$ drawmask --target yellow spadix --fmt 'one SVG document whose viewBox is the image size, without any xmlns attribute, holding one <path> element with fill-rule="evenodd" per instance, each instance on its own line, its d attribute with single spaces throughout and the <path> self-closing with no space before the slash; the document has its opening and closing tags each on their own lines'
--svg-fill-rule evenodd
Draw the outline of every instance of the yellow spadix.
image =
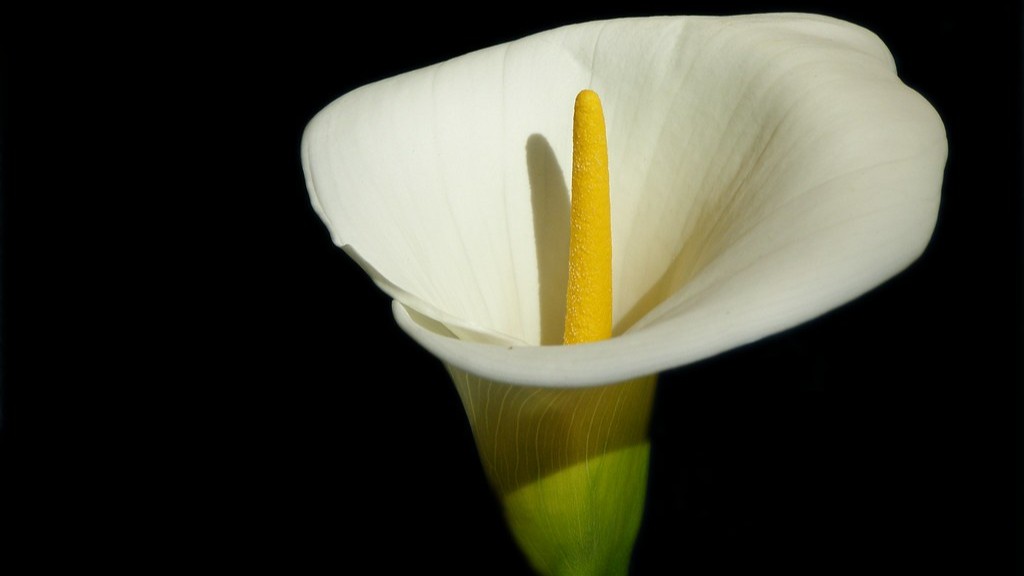
<svg viewBox="0 0 1024 576">
<path fill-rule="evenodd" d="M 569 267 L 564 338 L 564 344 L 585 343 L 609 338 L 612 334 L 612 259 L 610 193 L 607 144 L 604 116 L 600 100 L 596 93 L 585 89 L 577 96 L 574 110 Z"/>
</svg>

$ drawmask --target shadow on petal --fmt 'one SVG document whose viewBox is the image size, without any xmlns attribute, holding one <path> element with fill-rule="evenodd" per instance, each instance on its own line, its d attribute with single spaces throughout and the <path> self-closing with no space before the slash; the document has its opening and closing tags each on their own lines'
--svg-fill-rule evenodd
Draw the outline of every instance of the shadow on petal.
<svg viewBox="0 0 1024 576">
<path fill-rule="evenodd" d="M 545 345 L 558 345 L 562 343 L 565 314 L 569 250 L 570 193 L 566 185 L 565 177 L 553 149 L 545 137 L 539 134 L 532 134 L 526 142 L 526 158 L 531 194 L 537 257 L 540 313 L 540 344 Z"/>
</svg>

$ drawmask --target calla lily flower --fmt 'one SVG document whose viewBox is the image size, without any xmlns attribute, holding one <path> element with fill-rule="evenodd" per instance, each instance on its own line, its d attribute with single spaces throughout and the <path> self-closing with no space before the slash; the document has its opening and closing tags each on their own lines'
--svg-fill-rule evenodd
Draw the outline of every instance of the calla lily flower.
<svg viewBox="0 0 1024 576">
<path fill-rule="evenodd" d="M 503 501 L 516 538 L 541 574 L 625 573 L 642 506 L 646 471 L 646 428 L 655 375 L 751 342 L 808 321 L 869 291 L 908 266 L 925 249 L 935 224 L 947 148 L 943 124 L 932 107 L 897 77 L 892 56 L 874 33 L 822 15 L 781 14 L 728 17 L 663 17 L 594 22 L 555 29 L 362 87 L 329 104 L 306 128 L 301 155 L 312 202 L 338 244 L 394 299 L 392 312 L 401 329 L 444 362 L 462 395 L 485 467 Z M 612 215 L 613 337 L 592 343 L 561 345 L 567 272 L 573 99 L 585 87 L 600 94 L 605 107 Z"/>
</svg>

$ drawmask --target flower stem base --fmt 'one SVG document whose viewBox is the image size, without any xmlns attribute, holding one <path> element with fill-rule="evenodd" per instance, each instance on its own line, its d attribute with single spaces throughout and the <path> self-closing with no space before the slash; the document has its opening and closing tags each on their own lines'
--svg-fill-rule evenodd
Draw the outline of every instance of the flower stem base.
<svg viewBox="0 0 1024 576">
<path fill-rule="evenodd" d="M 641 522 L 646 488 L 650 444 L 644 443 L 590 459 L 522 487 L 502 498 L 510 528 L 518 543 L 537 571 L 544 576 L 627 576 L 632 549 Z"/>
<path fill-rule="evenodd" d="M 648 376 L 616 384 L 579 388 L 555 388 L 520 386 L 487 380 L 448 365 L 469 418 L 483 466 L 504 507 L 511 532 L 536 571 L 543 576 L 625 576 L 643 513 L 649 458 L 648 424 L 657 376 Z"/>
</svg>

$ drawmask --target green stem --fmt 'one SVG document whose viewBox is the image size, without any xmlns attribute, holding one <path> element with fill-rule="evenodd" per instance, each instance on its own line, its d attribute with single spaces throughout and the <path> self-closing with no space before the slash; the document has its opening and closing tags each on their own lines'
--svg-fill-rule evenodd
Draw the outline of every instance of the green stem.
<svg viewBox="0 0 1024 576">
<path fill-rule="evenodd" d="M 543 576 L 625 576 L 642 517 L 649 457 L 648 425 L 656 378 L 651 376 L 611 385 L 586 388 L 549 388 L 518 386 L 485 380 L 455 368 L 448 367 L 467 411 L 485 470 L 504 507 L 512 534 L 536 571 Z"/>
</svg>

